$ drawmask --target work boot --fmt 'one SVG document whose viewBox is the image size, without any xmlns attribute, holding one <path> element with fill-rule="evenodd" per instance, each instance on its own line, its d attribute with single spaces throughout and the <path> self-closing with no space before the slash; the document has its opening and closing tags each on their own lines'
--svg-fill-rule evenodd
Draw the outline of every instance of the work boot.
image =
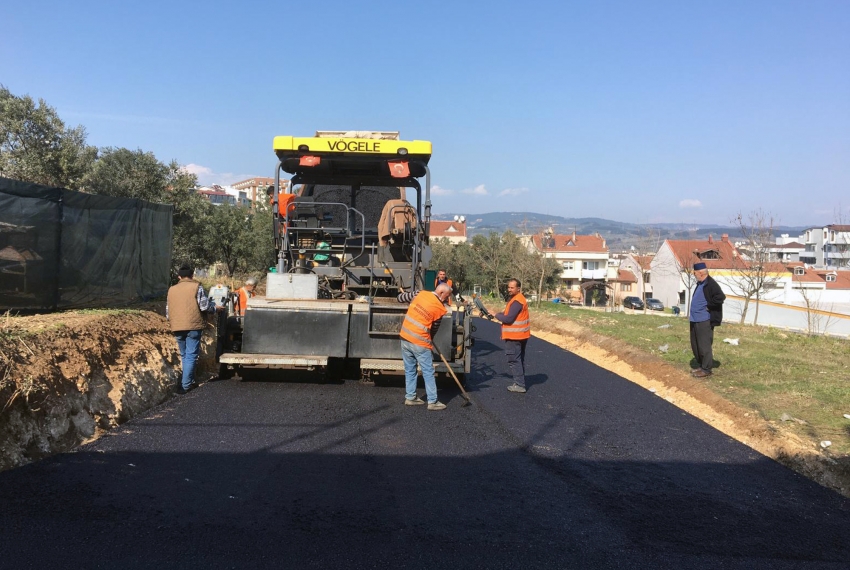
<svg viewBox="0 0 850 570">
<path fill-rule="evenodd" d="M 443 403 L 436 401 L 436 402 L 428 404 L 427 409 L 430 411 L 438 411 L 446 409 L 447 406 Z"/>
<path fill-rule="evenodd" d="M 513 384 L 507 387 L 507 390 L 511 392 L 518 393 L 526 393 L 527 391 L 525 387 L 521 386 L 516 383 Z"/>
<path fill-rule="evenodd" d="M 702 369 L 700 369 L 693 373 L 694 378 L 704 378 L 709 376 L 713 373 L 711 371 L 707 371 Z"/>
<path fill-rule="evenodd" d="M 421 398 L 417 397 L 413 399 L 405 399 L 404 404 L 404 405 L 411 406 L 423 405 L 425 403 Z"/>
</svg>

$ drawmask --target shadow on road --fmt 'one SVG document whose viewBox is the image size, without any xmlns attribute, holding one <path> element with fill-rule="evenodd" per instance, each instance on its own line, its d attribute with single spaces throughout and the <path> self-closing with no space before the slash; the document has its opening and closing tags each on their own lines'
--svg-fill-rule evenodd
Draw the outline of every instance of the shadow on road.
<svg viewBox="0 0 850 570">
<path fill-rule="evenodd" d="M 419 456 L 384 453 L 340 453 L 330 451 L 369 435 L 348 436 L 327 446 L 314 441 L 332 425 L 297 439 L 262 440 L 254 453 L 148 453 L 128 451 L 105 453 L 86 450 L 0 474 L 0 543 L 7 568 L 60 567 L 69 555 L 82 560 L 108 560 L 111 568 L 235 567 L 441 567 L 608 567 L 625 564 L 631 567 L 840 568 L 850 559 L 848 504 L 836 495 L 804 480 L 794 479 L 793 488 L 764 488 L 750 482 L 765 480 L 765 473 L 778 467 L 766 458 L 747 465 L 697 464 L 633 461 L 577 461 L 567 456 L 552 457 L 516 450 L 455 459 L 431 453 Z M 33 549 L 32 536 L 51 537 Z M 287 450 L 310 442 L 303 452 Z M 370 434 L 386 428 L 379 422 Z"/>
</svg>

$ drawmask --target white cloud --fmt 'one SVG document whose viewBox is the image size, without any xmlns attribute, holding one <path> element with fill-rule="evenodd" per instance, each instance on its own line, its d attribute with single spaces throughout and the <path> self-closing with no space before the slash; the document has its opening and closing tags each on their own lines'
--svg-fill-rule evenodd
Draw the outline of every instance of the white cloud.
<svg viewBox="0 0 850 570">
<path fill-rule="evenodd" d="M 211 168 L 191 163 L 183 166 L 183 170 L 200 177 L 200 176 L 205 175 L 212 175 L 213 173 Z"/>
<path fill-rule="evenodd" d="M 679 208 L 701 208 L 702 204 L 699 200 L 695 199 L 686 199 L 679 202 Z"/>
<path fill-rule="evenodd" d="M 454 190 L 443 188 L 437 185 L 431 186 L 431 194 L 439 196 L 445 196 L 454 194 Z"/>
<path fill-rule="evenodd" d="M 198 183 L 202 185 L 207 186 L 214 184 L 225 186 L 244 180 L 255 177 L 258 175 L 250 174 L 218 173 L 211 168 L 193 163 L 183 166 L 183 170 L 196 175 L 198 179 Z"/>
<path fill-rule="evenodd" d="M 483 184 L 471 189 L 465 189 L 461 191 L 463 194 L 482 195 L 488 195 L 489 193 Z"/>
<path fill-rule="evenodd" d="M 498 195 L 501 196 L 517 196 L 529 192 L 529 188 L 508 188 L 501 191 Z"/>
</svg>

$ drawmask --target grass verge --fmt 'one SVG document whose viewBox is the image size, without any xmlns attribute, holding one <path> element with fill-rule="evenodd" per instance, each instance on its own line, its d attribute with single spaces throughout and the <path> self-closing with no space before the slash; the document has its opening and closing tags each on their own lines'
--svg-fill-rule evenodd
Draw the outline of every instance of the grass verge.
<svg viewBox="0 0 850 570">
<path fill-rule="evenodd" d="M 725 324 L 715 330 L 714 350 L 715 374 L 701 382 L 710 390 L 743 408 L 755 412 L 768 422 L 778 424 L 801 438 L 815 442 L 830 441 L 829 454 L 833 456 L 847 456 L 850 452 L 850 421 L 843 416 L 850 413 L 850 341 L 836 338 L 795 334 L 771 328 L 732 324 Z M 689 336 L 689 324 L 687 318 L 636 312 L 609 313 L 552 304 L 531 311 L 536 317 L 568 319 L 594 333 L 618 340 L 687 373 L 693 364 Z M 738 345 L 723 343 L 724 338 L 738 339 Z"/>
</svg>

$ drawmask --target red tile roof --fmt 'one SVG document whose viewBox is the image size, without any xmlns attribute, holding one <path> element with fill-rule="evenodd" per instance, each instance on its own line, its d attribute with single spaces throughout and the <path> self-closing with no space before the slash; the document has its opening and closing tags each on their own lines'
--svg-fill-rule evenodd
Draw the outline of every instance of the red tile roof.
<svg viewBox="0 0 850 570">
<path fill-rule="evenodd" d="M 544 252 L 570 252 L 593 253 L 606 253 L 609 251 L 605 241 L 601 236 L 593 235 L 581 235 L 569 234 L 567 235 L 554 235 L 550 237 L 555 241 L 549 244 L 549 247 L 543 248 L 541 245 L 541 236 L 537 235 L 532 236 L 532 240 L 535 247 L 538 251 Z"/>
<path fill-rule="evenodd" d="M 455 237 L 466 237 L 466 223 L 451 221 L 438 221 L 432 220 L 430 223 L 430 238 Z"/>
<path fill-rule="evenodd" d="M 274 178 L 266 177 L 254 177 L 249 179 L 233 183 L 232 185 L 234 188 L 238 188 L 242 186 L 268 186 L 274 184 Z"/>
<path fill-rule="evenodd" d="M 779 244 L 771 245 L 769 249 L 804 249 L 806 245 L 795 242 L 791 242 L 786 244 Z"/>
<path fill-rule="evenodd" d="M 624 269 L 618 269 L 618 273 L 617 278 L 612 281 L 624 283 L 637 283 L 637 279 L 635 275 L 630 270 Z"/>
<path fill-rule="evenodd" d="M 850 271 L 833 271 L 817 270 L 813 271 L 820 279 L 826 282 L 826 289 L 831 290 L 843 290 L 850 289 Z M 833 273 L 837 276 L 835 281 L 826 281 L 826 274 Z"/>
<path fill-rule="evenodd" d="M 651 266 L 651 262 L 654 257 L 654 253 L 653 255 L 635 255 L 633 256 L 639 265 L 643 270 L 649 270 Z"/>
<path fill-rule="evenodd" d="M 732 243 L 725 239 L 719 240 L 665 240 L 682 268 L 691 269 L 693 264 L 697 262 L 704 262 L 709 270 L 716 269 L 739 269 L 747 266 Z M 716 252 L 717 259 L 710 259 L 705 256 L 710 251 Z"/>
</svg>

